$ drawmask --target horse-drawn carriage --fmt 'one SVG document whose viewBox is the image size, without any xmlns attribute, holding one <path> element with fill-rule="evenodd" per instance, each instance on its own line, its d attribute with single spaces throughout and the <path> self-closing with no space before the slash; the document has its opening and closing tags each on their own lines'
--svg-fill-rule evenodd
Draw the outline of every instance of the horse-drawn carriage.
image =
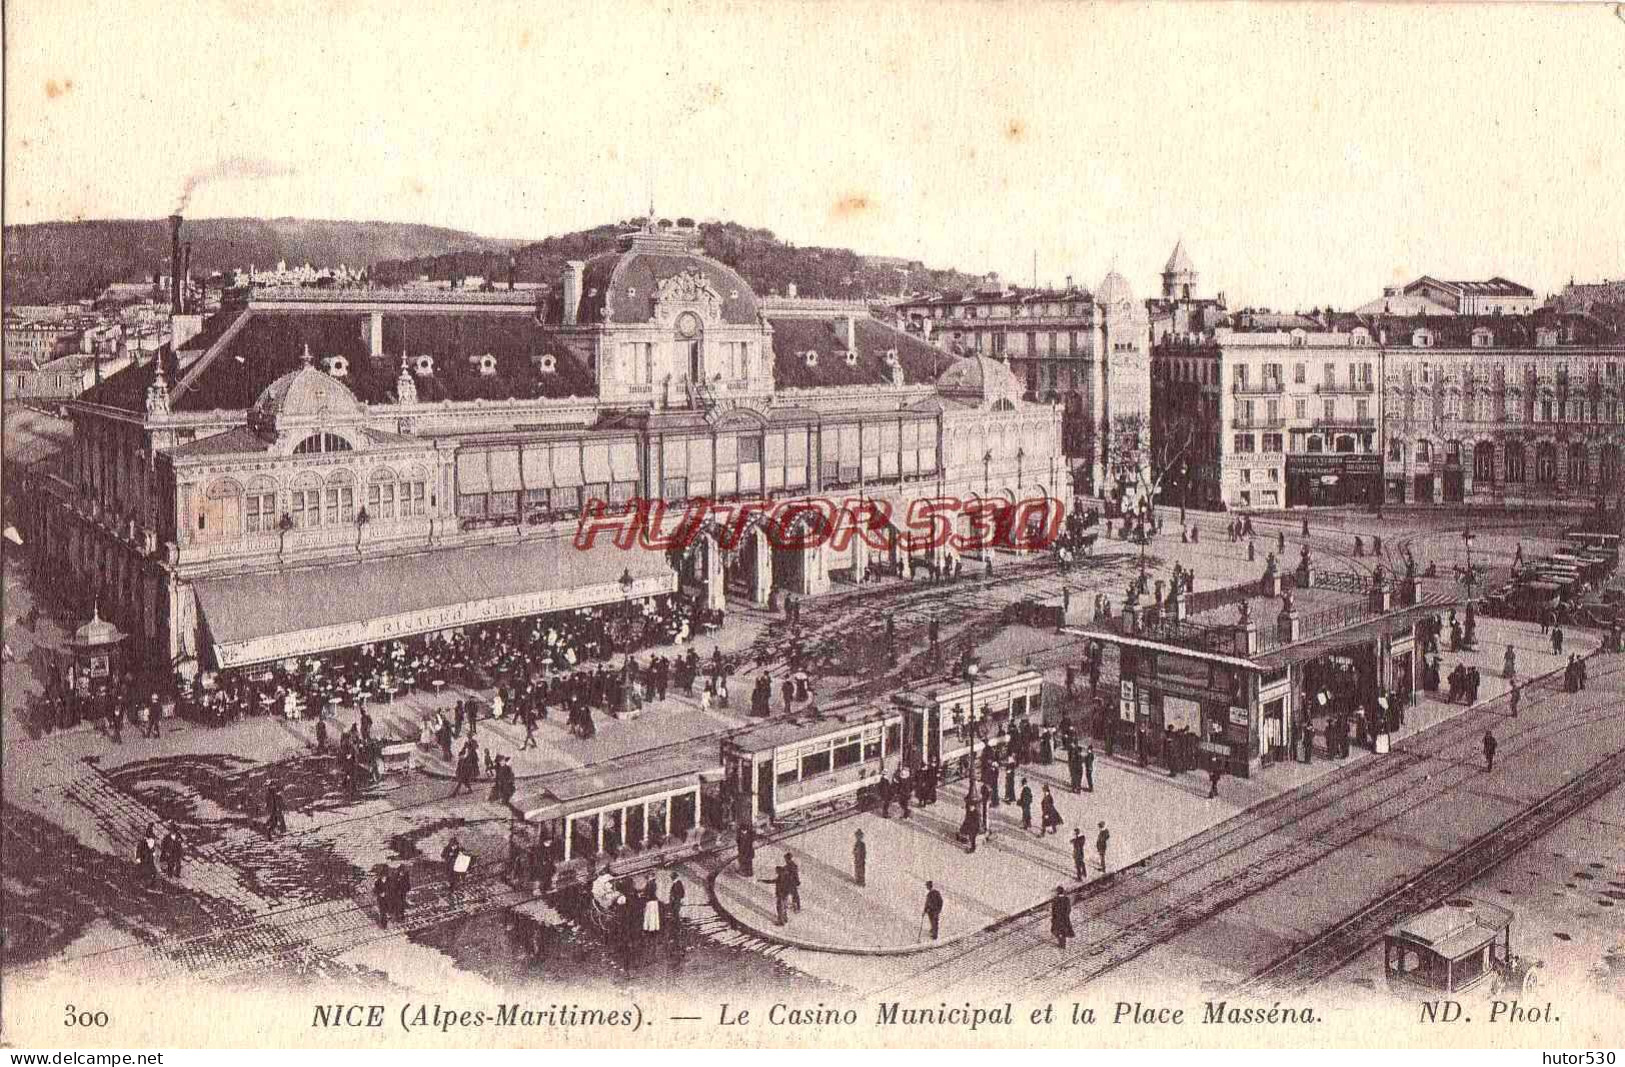
<svg viewBox="0 0 1625 1067">
<path fill-rule="evenodd" d="M 1536 963 L 1512 954 L 1510 934 L 1514 914 L 1509 910 L 1470 898 L 1457 896 L 1398 925 L 1384 936 L 1384 966 L 1389 989 L 1396 992 L 1457 994 L 1480 986 L 1491 998 L 1505 995 L 1524 996 L 1534 991 Z"/>
</svg>

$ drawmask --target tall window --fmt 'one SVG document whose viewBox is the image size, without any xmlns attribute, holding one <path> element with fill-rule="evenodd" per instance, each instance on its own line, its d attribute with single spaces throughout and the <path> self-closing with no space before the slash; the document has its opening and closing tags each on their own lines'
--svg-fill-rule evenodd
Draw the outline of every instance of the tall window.
<svg viewBox="0 0 1625 1067">
<path fill-rule="evenodd" d="M 1329 422 L 1335 420 L 1336 416 L 1336 407 L 1334 399 L 1327 399 L 1323 400 L 1323 416 L 1324 420 Z"/>
<path fill-rule="evenodd" d="M 374 521 L 390 521 L 396 518 L 396 484 L 394 474 L 386 468 L 374 473 L 369 481 L 367 508 L 370 518 Z"/>
<path fill-rule="evenodd" d="M 276 495 L 274 483 L 267 479 L 261 478 L 250 484 L 245 500 L 245 528 L 249 533 L 273 531 L 276 527 Z"/>
<path fill-rule="evenodd" d="M 300 528 L 320 526 L 322 489 L 312 476 L 308 481 L 303 481 L 290 492 L 290 517 L 294 526 Z"/>
<path fill-rule="evenodd" d="M 348 525 L 354 521 L 354 490 L 352 478 L 348 472 L 340 471 L 329 476 L 325 488 L 325 503 L 324 520 L 326 525 Z"/>
</svg>

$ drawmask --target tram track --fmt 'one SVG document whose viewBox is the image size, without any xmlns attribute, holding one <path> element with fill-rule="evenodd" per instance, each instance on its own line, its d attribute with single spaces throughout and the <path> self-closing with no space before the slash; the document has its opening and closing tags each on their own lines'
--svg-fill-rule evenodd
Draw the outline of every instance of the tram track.
<svg viewBox="0 0 1625 1067">
<path fill-rule="evenodd" d="M 1097 905 L 1081 918 L 1080 940 L 1060 958 L 1047 930 L 1047 908 L 1041 905 L 958 945 L 923 969 L 872 994 L 888 996 L 939 995 L 962 984 L 1020 990 L 1033 997 L 1077 987 L 1188 931 L 1348 845 L 1421 808 L 1480 772 L 1475 764 L 1445 758 L 1445 753 L 1469 743 L 1494 707 L 1442 724 L 1394 749 L 1407 760 L 1397 768 L 1392 759 L 1369 762 L 1260 805 L 1208 831 L 1085 888 L 1085 900 Z M 1510 731 L 1502 718 L 1503 751 L 1510 753 L 1544 738 L 1607 719 L 1612 711 L 1579 719 L 1528 725 Z M 1262 842 L 1273 846 L 1256 858 L 1246 854 Z M 990 959 L 986 950 L 1007 942 L 1008 950 Z M 1218 879 L 1197 877 L 1230 867 Z M 1358 804 L 1353 810 L 1337 810 L 1351 800 Z M 1551 674 L 1536 683 L 1550 685 Z"/>
</svg>

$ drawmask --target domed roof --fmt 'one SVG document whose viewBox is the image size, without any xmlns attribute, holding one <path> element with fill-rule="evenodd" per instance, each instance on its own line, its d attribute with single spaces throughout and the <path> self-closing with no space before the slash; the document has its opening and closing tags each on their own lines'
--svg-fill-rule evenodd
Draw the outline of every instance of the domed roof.
<svg viewBox="0 0 1625 1067">
<path fill-rule="evenodd" d="M 1164 268 L 1164 273 L 1169 274 L 1192 273 L 1196 272 L 1194 266 L 1183 248 L 1182 239 L 1178 241 Z"/>
<path fill-rule="evenodd" d="M 363 417 L 365 411 L 351 390 L 337 379 L 308 364 L 275 380 L 262 392 L 249 413 L 249 423 L 257 428 L 272 428 L 284 419 L 307 420 L 313 421 Z"/>
<path fill-rule="evenodd" d="M 1001 361 L 982 355 L 975 355 L 960 359 L 937 379 L 936 388 L 941 393 L 971 398 L 991 403 L 1002 399 L 1014 402 L 1020 399 L 1023 386 L 1010 368 Z"/>
<path fill-rule="evenodd" d="M 656 319 L 656 311 L 663 298 L 716 306 L 717 320 L 724 324 L 753 325 L 759 323 L 756 294 L 737 272 L 691 247 L 691 237 L 643 231 L 629 235 L 620 250 L 595 257 L 587 263 L 583 276 L 578 315 L 579 323 L 646 324 Z"/>
<path fill-rule="evenodd" d="M 94 610 L 92 619 L 77 629 L 72 643 L 78 646 L 93 647 L 114 644 L 122 640 L 125 635 L 113 624 L 99 617 L 99 604 Z"/>
<path fill-rule="evenodd" d="M 1134 302 L 1133 291 L 1126 279 L 1113 269 L 1102 280 L 1095 292 L 1096 303 L 1105 306 Z"/>
</svg>

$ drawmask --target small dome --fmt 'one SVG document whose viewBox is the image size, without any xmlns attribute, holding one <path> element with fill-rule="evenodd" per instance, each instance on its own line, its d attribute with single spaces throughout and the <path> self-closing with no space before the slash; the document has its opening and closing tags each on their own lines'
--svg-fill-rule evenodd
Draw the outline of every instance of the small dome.
<svg viewBox="0 0 1625 1067">
<path fill-rule="evenodd" d="M 249 414 L 250 424 L 256 428 L 273 429 L 284 419 L 330 421 L 347 417 L 357 418 L 365 415 L 362 406 L 348 387 L 332 376 L 308 364 L 277 379 L 262 392 Z"/>
<path fill-rule="evenodd" d="M 77 629 L 72 643 L 77 646 L 94 647 L 114 644 L 122 640 L 125 635 L 113 624 L 99 617 L 99 607 L 94 611 L 92 619 Z"/>
<path fill-rule="evenodd" d="M 960 359 L 937 379 L 936 388 L 944 394 L 971 397 L 989 403 L 1005 400 L 1018 401 L 1022 394 L 1022 384 L 1006 364 L 986 356 L 976 355 Z"/>
<path fill-rule="evenodd" d="M 1181 239 L 1176 245 L 1165 266 L 1164 273 L 1171 274 L 1194 273 L 1195 269 L 1183 247 Z"/>
<path fill-rule="evenodd" d="M 1096 303 L 1108 307 L 1120 304 L 1134 302 L 1134 294 L 1127 280 L 1113 269 L 1103 278 L 1095 293 Z"/>
</svg>

